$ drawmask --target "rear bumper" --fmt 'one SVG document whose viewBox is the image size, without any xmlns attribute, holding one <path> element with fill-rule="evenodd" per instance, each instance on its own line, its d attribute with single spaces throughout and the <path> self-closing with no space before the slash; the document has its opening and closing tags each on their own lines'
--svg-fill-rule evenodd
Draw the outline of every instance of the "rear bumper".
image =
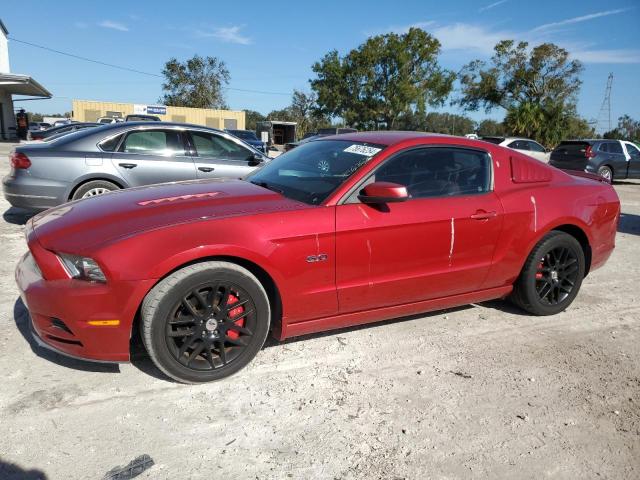
<svg viewBox="0 0 640 480">
<path fill-rule="evenodd" d="M 30 252 L 23 256 L 16 268 L 15 278 L 22 299 L 29 312 L 32 330 L 38 342 L 57 352 L 77 358 L 97 361 L 120 362 L 129 360 L 131 327 L 139 305 L 147 291 L 153 284 L 154 280 L 112 282 L 100 284 L 71 279 L 47 280 L 43 278 Z M 96 325 L 91 322 L 118 319 L 118 325 Z M 46 254 L 54 256 L 50 251 Z"/>
<path fill-rule="evenodd" d="M 14 207 L 36 210 L 46 209 L 56 206 L 65 202 L 65 194 L 69 186 L 68 184 L 52 180 L 35 178 L 28 174 L 20 175 L 11 174 L 4 177 L 3 182 L 3 190 L 6 200 Z"/>
</svg>

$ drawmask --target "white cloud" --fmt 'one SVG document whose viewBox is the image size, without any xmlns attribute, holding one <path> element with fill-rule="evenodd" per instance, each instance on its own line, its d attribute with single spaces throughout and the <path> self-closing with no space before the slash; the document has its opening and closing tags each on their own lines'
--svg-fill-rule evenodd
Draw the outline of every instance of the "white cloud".
<svg viewBox="0 0 640 480">
<path fill-rule="evenodd" d="M 532 30 L 533 32 L 552 29 L 562 26 L 567 25 L 578 23 L 598 18 L 621 13 L 625 12 L 629 10 L 627 7 L 623 9 L 618 9 L 598 12 L 594 13 L 571 18 L 556 22 L 541 25 L 537 27 Z"/>
<path fill-rule="evenodd" d="M 112 21 L 110 20 L 104 20 L 98 24 L 100 27 L 112 29 L 125 32 L 129 31 L 129 28 L 125 25 L 121 23 Z"/>
<path fill-rule="evenodd" d="M 251 39 L 247 36 L 241 35 L 240 30 L 245 26 L 234 26 L 230 27 L 218 27 L 209 32 L 197 30 L 196 34 L 201 37 L 206 37 L 215 38 L 224 42 L 233 43 L 244 45 L 248 45 L 252 43 Z"/>
<path fill-rule="evenodd" d="M 513 32 L 499 31 L 492 31 L 480 26 L 462 23 L 455 23 L 455 24 L 439 26 L 431 30 L 431 33 L 441 42 L 443 51 L 460 50 L 474 50 L 488 55 L 492 54 L 494 46 L 501 40 L 517 38 L 519 36 Z"/>
<path fill-rule="evenodd" d="M 509 0 L 501 0 L 497 1 L 479 9 L 479 12 L 481 12 L 492 9 L 507 2 Z"/>
<path fill-rule="evenodd" d="M 640 63 L 640 50 L 624 49 L 617 50 L 577 50 L 571 51 L 571 55 L 585 63 L 618 64 L 636 64 Z"/>
</svg>

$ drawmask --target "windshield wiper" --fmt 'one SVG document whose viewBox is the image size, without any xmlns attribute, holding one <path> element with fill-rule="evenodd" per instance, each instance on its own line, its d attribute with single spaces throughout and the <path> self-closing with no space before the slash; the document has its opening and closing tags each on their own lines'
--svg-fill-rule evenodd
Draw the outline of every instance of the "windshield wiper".
<svg viewBox="0 0 640 480">
<path fill-rule="evenodd" d="M 279 189 L 278 188 L 263 181 L 257 182 L 251 181 L 252 184 L 262 187 L 280 194 L 283 194 L 283 190 Z"/>
</svg>

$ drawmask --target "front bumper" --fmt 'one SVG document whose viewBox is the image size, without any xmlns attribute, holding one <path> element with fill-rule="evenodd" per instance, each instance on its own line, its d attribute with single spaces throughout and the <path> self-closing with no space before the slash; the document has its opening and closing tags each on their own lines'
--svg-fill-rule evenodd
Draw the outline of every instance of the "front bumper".
<svg viewBox="0 0 640 480">
<path fill-rule="evenodd" d="M 147 291 L 153 286 L 154 280 L 112 282 L 101 284 L 71 279 L 48 280 L 43 277 L 30 251 L 23 256 L 16 268 L 15 277 L 23 301 L 29 312 L 32 330 L 39 343 L 43 343 L 57 352 L 77 358 L 97 361 L 120 362 L 129 360 L 132 324 L 138 308 Z M 107 320 L 119 320 L 118 325 L 107 325 L 91 324 Z M 47 255 L 56 256 L 52 253 L 44 250 L 37 253 L 36 258 Z"/>
</svg>

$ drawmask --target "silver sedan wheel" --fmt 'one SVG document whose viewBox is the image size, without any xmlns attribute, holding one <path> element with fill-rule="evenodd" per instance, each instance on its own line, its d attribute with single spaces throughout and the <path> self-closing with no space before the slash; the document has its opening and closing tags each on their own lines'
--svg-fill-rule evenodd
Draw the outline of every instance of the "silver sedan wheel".
<svg viewBox="0 0 640 480">
<path fill-rule="evenodd" d="M 87 191 L 81 198 L 88 198 L 110 192 L 111 190 L 105 188 L 99 187 L 98 188 L 94 188 Z"/>
</svg>

